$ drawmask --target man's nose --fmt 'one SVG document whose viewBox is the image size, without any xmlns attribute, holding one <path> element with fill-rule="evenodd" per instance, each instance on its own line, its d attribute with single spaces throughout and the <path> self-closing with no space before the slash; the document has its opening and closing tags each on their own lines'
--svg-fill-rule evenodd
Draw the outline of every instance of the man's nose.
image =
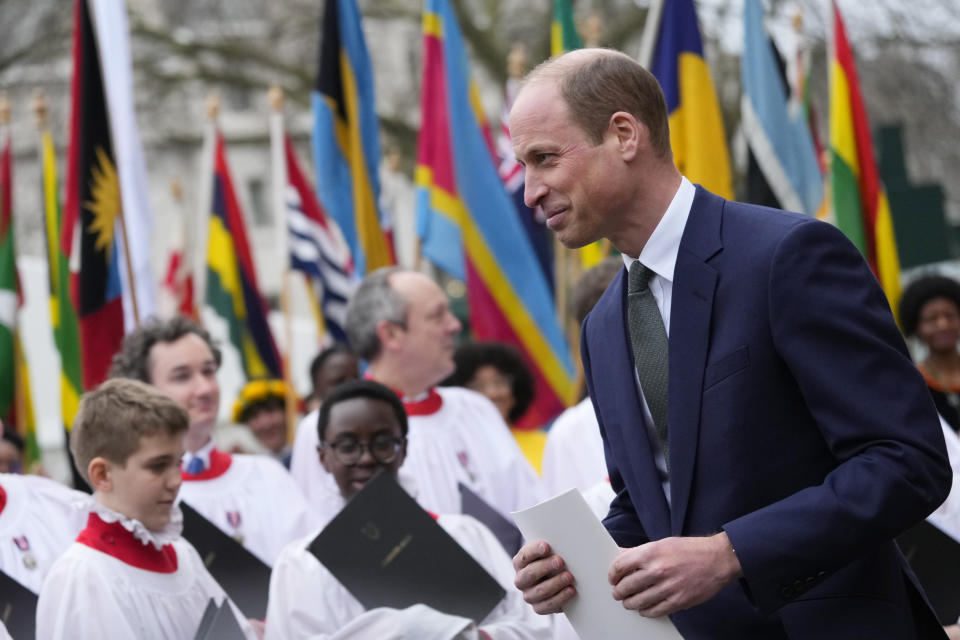
<svg viewBox="0 0 960 640">
<path fill-rule="evenodd" d="M 536 207 L 547 191 L 546 187 L 540 179 L 532 172 L 528 169 L 525 174 L 524 189 L 524 201 L 527 207 L 532 209 Z"/>
</svg>

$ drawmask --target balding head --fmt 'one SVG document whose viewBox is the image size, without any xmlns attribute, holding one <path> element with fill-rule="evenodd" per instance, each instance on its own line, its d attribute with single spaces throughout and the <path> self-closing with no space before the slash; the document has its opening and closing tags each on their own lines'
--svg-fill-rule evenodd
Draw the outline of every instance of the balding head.
<svg viewBox="0 0 960 640">
<path fill-rule="evenodd" d="M 543 83 L 554 84 L 568 107 L 571 119 L 580 126 L 595 144 L 599 144 L 610 123 L 610 116 L 619 111 L 630 113 L 648 129 L 651 148 L 660 158 L 670 154 L 670 142 L 665 99 L 661 87 L 654 76 L 626 54 L 611 49 L 589 48 L 575 50 L 541 63 L 527 76 L 524 88 Z"/>
</svg>

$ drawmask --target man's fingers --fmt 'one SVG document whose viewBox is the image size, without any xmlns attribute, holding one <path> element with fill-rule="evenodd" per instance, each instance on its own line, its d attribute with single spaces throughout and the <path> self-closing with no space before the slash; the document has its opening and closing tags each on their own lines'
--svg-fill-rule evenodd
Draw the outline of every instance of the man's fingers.
<svg viewBox="0 0 960 640">
<path fill-rule="evenodd" d="M 629 575 L 644 567 L 646 560 L 649 555 L 647 548 L 648 545 L 641 545 L 641 546 L 621 552 L 612 562 L 608 571 L 608 581 L 613 585 L 618 584 L 624 577 Z"/>
<path fill-rule="evenodd" d="M 545 541 L 539 540 L 526 543 L 517 553 L 513 558 L 513 567 L 517 573 L 533 561 L 546 556 L 550 553 L 550 547 Z"/>
<path fill-rule="evenodd" d="M 545 579 L 554 576 L 564 570 L 565 566 L 562 557 L 555 555 L 551 555 L 544 558 L 538 559 L 528 564 L 516 572 L 515 581 L 515 586 L 522 591 L 530 589 Z"/>
<path fill-rule="evenodd" d="M 543 615 L 544 614 L 558 613 L 563 610 L 563 606 L 573 598 L 576 594 L 575 586 L 569 585 L 553 596 L 544 601 L 535 603 L 528 601 L 536 613 Z"/>
</svg>

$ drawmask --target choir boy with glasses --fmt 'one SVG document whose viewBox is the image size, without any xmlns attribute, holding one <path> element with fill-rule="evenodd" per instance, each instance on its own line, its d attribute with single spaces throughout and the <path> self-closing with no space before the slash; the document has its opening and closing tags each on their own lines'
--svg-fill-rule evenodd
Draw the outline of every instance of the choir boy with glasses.
<svg viewBox="0 0 960 640">
<path fill-rule="evenodd" d="M 435 516 L 439 524 L 505 588 L 507 595 L 484 620 L 478 621 L 446 614 L 421 604 L 400 610 L 384 607 L 366 610 L 307 548 L 320 531 L 288 544 L 277 560 L 271 578 L 266 639 L 303 638 L 421 638 L 450 639 L 509 638 L 519 640 L 551 637 L 551 622 L 535 615 L 512 585 L 513 575 L 511 562 L 498 541 L 486 527 L 469 516 L 453 514 Z M 338 387 L 324 400 L 317 420 L 319 464 L 331 475 L 338 488 L 341 507 L 356 494 L 380 471 L 396 476 L 406 456 L 408 417 L 399 398 L 387 387 L 371 380 L 357 380 Z"/>
</svg>

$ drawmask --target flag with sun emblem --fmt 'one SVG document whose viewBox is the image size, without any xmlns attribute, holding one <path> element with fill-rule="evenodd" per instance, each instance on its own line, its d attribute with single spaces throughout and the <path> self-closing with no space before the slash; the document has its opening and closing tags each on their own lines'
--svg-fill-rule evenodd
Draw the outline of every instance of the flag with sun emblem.
<svg viewBox="0 0 960 640">
<path fill-rule="evenodd" d="M 84 389 L 91 389 L 106 378 L 112 356 L 120 347 L 124 334 L 123 291 L 120 275 L 121 257 L 115 232 L 122 209 L 120 186 L 111 136 L 99 54 L 88 5 L 85 0 L 75 2 L 74 42 L 73 47 L 74 71 L 71 90 L 72 106 L 66 201 L 64 211 L 63 244 L 71 249 L 71 258 L 79 263 L 75 294 L 79 321 Z"/>
</svg>

